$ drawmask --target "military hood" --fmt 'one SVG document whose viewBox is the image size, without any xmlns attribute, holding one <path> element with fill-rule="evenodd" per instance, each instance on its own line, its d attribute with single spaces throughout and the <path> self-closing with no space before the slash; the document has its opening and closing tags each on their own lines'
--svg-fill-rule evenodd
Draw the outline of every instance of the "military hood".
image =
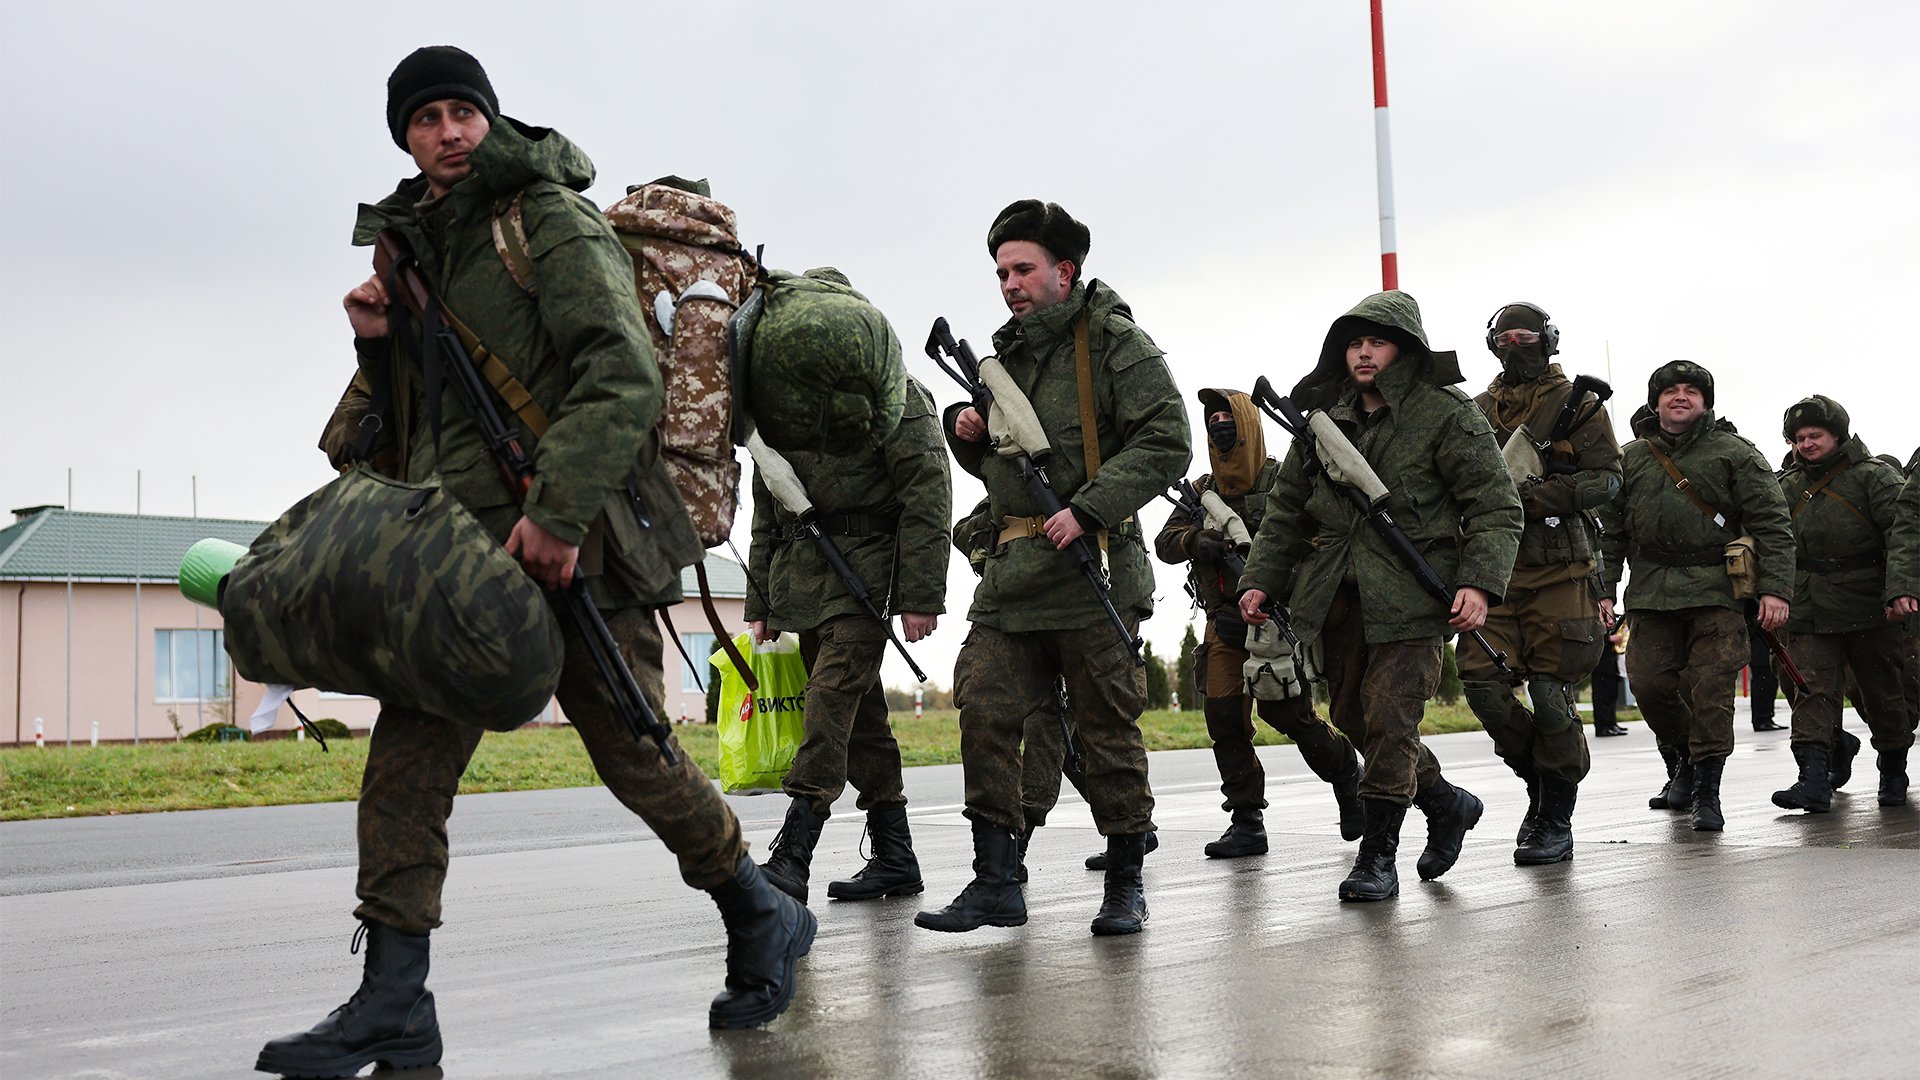
<svg viewBox="0 0 1920 1080">
<path fill-rule="evenodd" d="M 1232 414 L 1238 437 L 1232 449 L 1223 454 L 1210 439 L 1206 440 L 1214 486 L 1222 496 L 1232 497 L 1244 495 L 1254 490 L 1267 458 L 1260 412 L 1248 394 L 1232 390 L 1211 388 L 1198 391 L 1197 398 L 1202 407 L 1202 424 L 1213 413 L 1224 409 Z"/>
<path fill-rule="evenodd" d="M 1498 431 L 1513 431 L 1530 418 L 1544 401 L 1563 402 L 1570 383 L 1558 364 L 1549 364 L 1536 378 L 1517 384 L 1509 383 L 1504 376 L 1496 376 L 1485 391 L 1485 397 L 1492 407 L 1491 418 Z M 1549 432 L 1530 432 L 1537 439 L 1544 439 Z"/>
<path fill-rule="evenodd" d="M 451 188 L 445 198 L 462 202 L 483 201 L 490 204 L 497 198 L 508 196 L 537 181 L 547 181 L 577 192 L 586 190 L 595 179 L 595 168 L 585 152 L 555 130 L 531 126 L 501 115 L 469 157 L 473 172 Z M 394 192 L 376 204 L 361 204 L 355 227 L 354 244 L 369 246 L 380 229 L 414 218 L 416 206 L 430 198 L 430 188 L 422 173 L 400 182 Z"/>
<path fill-rule="evenodd" d="M 1464 381 L 1455 351 L 1434 351 L 1427 342 L 1417 302 L 1409 294 L 1397 290 L 1370 295 L 1332 323 L 1314 370 L 1293 387 L 1292 400 L 1303 410 L 1328 407 L 1338 401 L 1350 381 L 1345 356 L 1347 343 L 1362 333 L 1374 334 L 1394 343 L 1400 349 L 1398 359 L 1375 379 L 1380 392 L 1391 402 L 1413 381 L 1427 382 L 1440 388 Z"/>
</svg>

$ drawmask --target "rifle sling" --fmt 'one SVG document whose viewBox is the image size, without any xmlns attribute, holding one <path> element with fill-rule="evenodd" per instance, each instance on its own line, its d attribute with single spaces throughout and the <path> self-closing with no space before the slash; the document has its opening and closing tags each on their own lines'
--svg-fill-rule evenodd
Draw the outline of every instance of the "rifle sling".
<svg viewBox="0 0 1920 1080">
<path fill-rule="evenodd" d="M 714 605 L 703 559 L 694 563 L 695 572 L 699 587 L 702 607 L 719 643 L 750 691 L 758 691 L 759 683 L 748 662 L 733 644 L 732 636 L 727 632 Z"/>
<path fill-rule="evenodd" d="M 1805 490 L 1800 499 L 1796 501 L 1790 513 L 1790 518 L 1797 519 L 1802 510 L 1812 503 L 1818 495 L 1825 494 L 1841 504 L 1872 531 L 1877 534 L 1881 531 L 1854 503 L 1830 488 L 1830 484 L 1853 463 L 1850 459 L 1842 459 L 1840 463 L 1819 480 Z"/>
<path fill-rule="evenodd" d="M 1101 464 L 1101 456 L 1095 412 L 1096 401 L 1093 384 L 1090 345 L 1090 318 L 1084 310 L 1074 322 L 1074 340 L 1079 407 L 1087 483 L 1091 483 Z M 1104 565 L 1108 551 L 1108 532 L 1102 529 L 1096 536 Z"/>
<path fill-rule="evenodd" d="M 505 362 L 481 341 L 475 333 L 436 297 L 441 312 L 462 342 L 479 372 L 512 412 L 536 439 L 543 437 L 550 426 L 550 420 L 522 383 L 515 377 Z"/>
</svg>

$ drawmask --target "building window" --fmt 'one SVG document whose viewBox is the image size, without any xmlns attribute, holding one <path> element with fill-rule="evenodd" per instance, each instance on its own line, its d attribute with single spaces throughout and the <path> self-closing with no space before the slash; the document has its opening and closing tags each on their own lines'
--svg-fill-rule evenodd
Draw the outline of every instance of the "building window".
<svg viewBox="0 0 1920 1080">
<path fill-rule="evenodd" d="M 163 703 L 226 700 L 231 692 L 231 679 L 222 630 L 183 630 L 155 630 L 156 656 L 155 688 L 156 702 Z"/>
<path fill-rule="evenodd" d="M 708 633 L 687 633 L 680 635 L 686 655 L 693 659 L 694 667 L 683 665 L 681 673 L 680 688 L 683 693 L 701 693 L 703 684 L 717 674 L 705 660 L 717 648 L 715 635 Z"/>
</svg>

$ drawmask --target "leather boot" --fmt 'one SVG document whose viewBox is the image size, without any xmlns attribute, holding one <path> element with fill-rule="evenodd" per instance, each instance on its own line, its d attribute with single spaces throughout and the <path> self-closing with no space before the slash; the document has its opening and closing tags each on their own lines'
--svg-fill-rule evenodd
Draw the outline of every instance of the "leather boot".
<svg viewBox="0 0 1920 1080">
<path fill-rule="evenodd" d="M 767 861 L 761 865 L 761 872 L 772 885 L 803 903 L 807 902 L 811 859 L 826 819 L 814 812 L 808 800 L 796 797 L 791 801 L 783 826 L 770 845 Z"/>
<path fill-rule="evenodd" d="M 1139 933 L 1148 916 L 1144 894 L 1142 868 L 1145 851 L 1145 833 L 1108 836 L 1107 861 L 1102 904 L 1091 925 L 1092 933 L 1098 937 Z"/>
<path fill-rule="evenodd" d="M 1529 839 L 1537 828 L 1541 804 L 1541 780 L 1539 774 L 1530 767 L 1524 771 L 1517 769 L 1513 770 L 1525 781 L 1529 801 L 1527 810 L 1520 824 L 1516 837 L 1516 845 L 1523 847 L 1529 843 Z"/>
<path fill-rule="evenodd" d="M 1331 784 L 1339 810 L 1340 833 L 1344 841 L 1358 840 L 1365 834 L 1365 810 L 1358 793 L 1358 787 L 1361 769 L 1356 761 L 1347 778 Z"/>
<path fill-rule="evenodd" d="M 1856 736 L 1840 728 L 1837 734 L 1830 765 L 1829 782 L 1832 789 L 1837 791 L 1843 788 L 1851 779 L 1854 760 L 1862 746 L 1861 740 Z"/>
<path fill-rule="evenodd" d="M 1649 808 L 1682 811 L 1690 809 L 1693 804 L 1694 792 L 1694 769 L 1684 750 L 1661 745 L 1659 751 L 1667 766 L 1668 782 L 1657 795 L 1649 799 Z"/>
<path fill-rule="evenodd" d="M 1829 782 L 1830 753 L 1826 748 L 1809 745 L 1794 745 L 1792 751 L 1799 768 L 1798 779 L 1790 788 L 1773 792 L 1771 799 L 1774 805 L 1786 809 L 1804 810 L 1813 813 L 1830 812 L 1832 792 Z"/>
<path fill-rule="evenodd" d="M 1407 808 L 1382 800 L 1368 798 L 1362 800 L 1365 817 L 1365 827 L 1355 862 L 1348 876 L 1339 886 L 1338 894 L 1341 901 L 1367 902 L 1383 900 L 1396 895 L 1399 890 L 1395 861 L 1401 825 Z"/>
<path fill-rule="evenodd" d="M 1035 832 L 1036 826 L 1027 826 L 1020 835 L 1017 846 L 1017 859 L 1014 879 L 1016 883 L 1025 884 L 1029 879 L 1028 869 L 1025 860 L 1031 838 Z"/>
<path fill-rule="evenodd" d="M 1881 779 L 1878 794 L 1878 804 L 1884 806 L 1906 806 L 1909 781 L 1907 770 L 1907 750 L 1895 752 L 1883 752 L 1876 757 Z"/>
<path fill-rule="evenodd" d="M 966 932 L 985 926 L 1017 926 L 1025 924 L 1027 917 L 1023 894 L 1013 877 L 1019 856 L 1019 837 L 1011 832 L 975 818 L 972 822 L 975 857 L 973 865 L 976 876 L 949 905 L 939 911 L 922 911 L 915 915 L 915 924 L 923 928 L 945 932 Z"/>
<path fill-rule="evenodd" d="M 1266 853 L 1269 848 L 1261 809 L 1244 807 L 1233 809 L 1230 825 L 1218 840 L 1206 844 L 1202 851 L 1209 858 L 1235 858 Z"/>
<path fill-rule="evenodd" d="M 1089 871 L 1104 871 L 1108 865 L 1108 852 L 1104 851 L 1086 857 L 1084 865 Z M 1159 845 L 1156 832 L 1149 832 L 1145 834 L 1145 853 L 1151 853 L 1157 849 Z"/>
<path fill-rule="evenodd" d="M 443 1053 L 433 995 L 424 987 L 429 967 L 429 936 L 404 934 L 383 924 L 364 919 L 353 937 L 352 951 L 357 953 L 365 943 L 363 980 L 352 997 L 307 1032 L 280 1037 L 266 1044 L 255 1063 L 257 1071 L 303 1077 L 353 1077 L 369 1062 L 396 1069 L 437 1065 Z"/>
<path fill-rule="evenodd" d="M 1428 830 L 1427 844 L 1417 862 L 1417 870 L 1422 880 L 1434 880 L 1445 874 L 1457 861 L 1467 832 L 1476 825 L 1484 810 L 1483 802 L 1466 790 L 1441 779 L 1429 790 L 1415 794 L 1414 803 L 1427 816 Z"/>
<path fill-rule="evenodd" d="M 1752 717 L 1752 727 L 1755 732 L 1768 732 L 1786 730 L 1786 727 L 1775 722 L 1771 712 L 1764 715 L 1755 713 Z"/>
<path fill-rule="evenodd" d="M 872 844 L 872 853 L 864 867 L 849 880 L 838 880 L 828 883 L 828 897 L 840 900 L 864 900 L 890 896 L 903 896 L 921 893 L 925 889 L 921 871 L 912 844 L 905 805 L 891 805 L 871 809 L 868 814 L 867 832 Z"/>
<path fill-rule="evenodd" d="M 1538 779 L 1540 802 L 1535 828 L 1531 835 L 1516 848 L 1513 859 L 1517 865 L 1543 865 L 1571 859 L 1573 854 L 1571 818 L 1577 795 L 1577 783 L 1548 774 L 1541 774 Z"/>
<path fill-rule="evenodd" d="M 1594 728 L 1594 736 L 1599 737 L 1625 736 L 1629 732 L 1616 720 L 1609 721 L 1596 721 Z"/>
<path fill-rule="evenodd" d="M 787 1008 L 797 988 L 797 961 L 809 951 L 817 930 L 817 920 L 803 904 L 772 886 L 749 857 L 742 857 L 731 880 L 708 891 L 719 908 L 727 932 L 726 987 L 710 1004 L 709 1026 L 717 1029 L 750 1028 L 771 1021 Z"/>
<path fill-rule="evenodd" d="M 1711 758 L 1694 763 L 1694 777 L 1695 783 L 1693 795 L 1692 828 L 1696 831 L 1720 832 L 1724 827 L 1724 819 L 1720 802 L 1720 784 L 1726 758 Z"/>
</svg>

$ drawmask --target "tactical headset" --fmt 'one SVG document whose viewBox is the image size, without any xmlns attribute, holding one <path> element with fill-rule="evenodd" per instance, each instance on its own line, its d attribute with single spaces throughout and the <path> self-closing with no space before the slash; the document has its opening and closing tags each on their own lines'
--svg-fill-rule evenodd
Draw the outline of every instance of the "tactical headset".
<svg viewBox="0 0 1920 1080">
<path fill-rule="evenodd" d="M 1519 307 L 1528 309 L 1538 314 L 1543 324 L 1541 344 L 1544 348 L 1544 355 L 1550 357 L 1557 354 L 1560 333 L 1557 327 L 1552 324 L 1550 315 L 1538 306 L 1527 302 L 1517 302 L 1501 306 L 1487 321 L 1487 332 L 1484 339 L 1488 350 L 1498 355 L 1493 327 L 1503 313 L 1510 308 Z"/>
</svg>

